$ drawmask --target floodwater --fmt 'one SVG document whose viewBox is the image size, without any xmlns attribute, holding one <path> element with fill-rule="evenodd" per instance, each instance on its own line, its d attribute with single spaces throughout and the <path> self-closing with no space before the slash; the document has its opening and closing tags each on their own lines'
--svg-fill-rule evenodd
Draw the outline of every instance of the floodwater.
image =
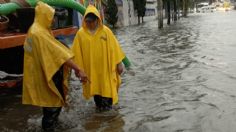
<svg viewBox="0 0 236 132">
<path fill-rule="evenodd" d="M 122 77 L 123 82 L 119 92 L 119 103 L 112 112 L 96 113 L 93 101 L 85 101 L 81 95 L 81 89 L 77 80 L 73 76 L 70 82 L 70 94 L 68 99 L 69 107 L 65 108 L 61 114 L 60 119 L 60 124 L 58 131 L 78 132 L 89 131 L 95 131 L 120 132 L 124 131 L 139 132 L 235 132 L 236 128 L 236 23 L 236 11 L 229 12 L 220 12 L 190 15 L 187 19 L 183 18 L 176 23 L 169 26 L 165 25 L 164 29 L 158 30 L 157 25 L 157 21 L 148 22 L 142 25 L 128 27 L 116 30 L 115 32 L 126 54 L 133 64 L 131 71 L 127 71 Z M 1 90 L 0 99 L 0 127 L 1 131 L 40 131 L 41 113 L 39 108 L 28 106 L 22 106 L 20 103 L 21 97 L 18 93 L 6 92 Z M 135 72 L 135 75 L 130 73 Z M 10 95 L 5 93 L 12 93 Z"/>
</svg>

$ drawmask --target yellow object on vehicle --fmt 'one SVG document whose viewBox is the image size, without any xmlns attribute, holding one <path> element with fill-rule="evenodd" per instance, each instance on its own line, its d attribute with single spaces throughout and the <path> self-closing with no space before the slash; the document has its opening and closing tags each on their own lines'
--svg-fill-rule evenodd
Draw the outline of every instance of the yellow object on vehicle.
<svg viewBox="0 0 236 132">
<path fill-rule="evenodd" d="M 223 5 L 224 8 L 230 8 L 230 3 L 225 1 Z"/>
<path fill-rule="evenodd" d="M 35 19 L 33 24 L 29 30 L 24 44 L 24 66 L 23 89 L 23 104 L 30 104 L 38 106 L 47 107 L 57 107 L 64 106 L 65 102 L 63 98 L 57 89 L 52 79 L 53 76 L 66 61 L 73 57 L 72 52 L 55 39 L 51 32 L 50 27 L 53 20 L 55 10 L 53 8 L 42 2 L 38 2 L 38 3 L 35 9 L 36 13 Z M 63 84 L 64 92 L 68 91 L 67 90 L 67 85 L 65 80 Z"/>
<path fill-rule="evenodd" d="M 99 26 L 96 32 L 93 34 L 90 33 L 87 28 L 84 20 L 83 19 L 82 28 L 77 32 L 72 48 L 72 50 L 75 55 L 75 60 L 76 64 L 83 69 L 90 79 L 91 83 L 87 83 L 83 85 L 83 96 L 87 99 L 95 95 L 100 95 L 104 97 L 113 98 L 113 104 L 118 103 L 118 94 L 117 92 L 121 82 L 120 76 L 118 74 L 116 70 L 116 66 L 124 59 L 125 55 L 120 46 L 117 40 L 110 29 L 103 24 L 98 11 L 94 6 L 89 5 L 84 16 L 85 16 L 89 13 L 95 14 L 99 19 Z"/>
</svg>

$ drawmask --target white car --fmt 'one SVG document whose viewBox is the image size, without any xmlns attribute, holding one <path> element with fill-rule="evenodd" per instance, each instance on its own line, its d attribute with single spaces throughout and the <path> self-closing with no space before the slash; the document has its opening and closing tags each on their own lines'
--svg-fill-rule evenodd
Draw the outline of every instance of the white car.
<svg viewBox="0 0 236 132">
<path fill-rule="evenodd" d="M 204 6 L 200 8 L 200 12 L 205 13 L 213 12 L 216 11 L 216 7 L 214 6 Z"/>
</svg>

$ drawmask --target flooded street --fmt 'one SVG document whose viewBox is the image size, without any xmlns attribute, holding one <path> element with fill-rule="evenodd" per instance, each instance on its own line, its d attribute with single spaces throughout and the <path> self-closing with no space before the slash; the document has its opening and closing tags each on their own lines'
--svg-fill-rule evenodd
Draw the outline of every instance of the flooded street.
<svg viewBox="0 0 236 132">
<path fill-rule="evenodd" d="M 187 19 L 183 18 L 176 23 L 169 26 L 165 25 L 164 29 L 160 30 L 158 28 L 157 21 L 148 22 L 139 26 L 133 26 L 117 29 L 115 33 L 120 41 L 121 45 L 128 57 L 132 62 L 132 71 L 136 72 L 134 75 L 127 71 L 122 77 L 123 82 L 119 92 L 119 104 L 115 106 L 114 111 L 102 113 L 96 112 L 93 101 L 85 101 L 82 96 L 78 80 L 72 76 L 70 93 L 68 101 L 70 106 L 65 108 L 61 114 L 60 119 L 60 127 L 58 131 L 78 132 L 89 131 L 96 131 L 119 132 L 125 131 L 138 132 L 234 132 L 236 128 L 236 23 L 236 11 L 220 12 L 190 15 Z M 41 113 L 40 109 L 29 106 L 22 106 L 20 92 L 0 91 L 0 131 L 40 131 L 41 119 Z M 5 95 L 10 92 L 13 95 Z"/>
</svg>

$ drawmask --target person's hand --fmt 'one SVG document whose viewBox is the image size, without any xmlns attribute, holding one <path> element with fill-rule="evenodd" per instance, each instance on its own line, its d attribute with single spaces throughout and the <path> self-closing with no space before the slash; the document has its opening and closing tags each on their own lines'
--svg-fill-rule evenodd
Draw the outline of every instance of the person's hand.
<svg viewBox="0 0 236 132">
<path fill-rule="evenodd" d="M 120 76 L 123 72 L 124 70 L 122 63 L 118 63 L 120 64 L 117 64 L 117 71 Z"/>
<path fill-rule="evenodd" d="M 76 70 L 75 73 L 78 78 L 79 78 L 82 83 L 86 83 L 89 82 L 90 84 L 90 79 L 89 81 L 88 76 L 83 72 L 85 71 L 80 70 Z"/>
<path fill-rule="evenodd" d="M 80 80 L 82 83 L 87 83 L 87 82 L 91 83 L 88 77 L 85 73 L 85 72 L 80 69 L 73 61 L 74 60 L 70 59 L 69 60 L 65 62 L 65 65 L 73 69 L 74 69 L 76 75 Z"/>
</svg>

